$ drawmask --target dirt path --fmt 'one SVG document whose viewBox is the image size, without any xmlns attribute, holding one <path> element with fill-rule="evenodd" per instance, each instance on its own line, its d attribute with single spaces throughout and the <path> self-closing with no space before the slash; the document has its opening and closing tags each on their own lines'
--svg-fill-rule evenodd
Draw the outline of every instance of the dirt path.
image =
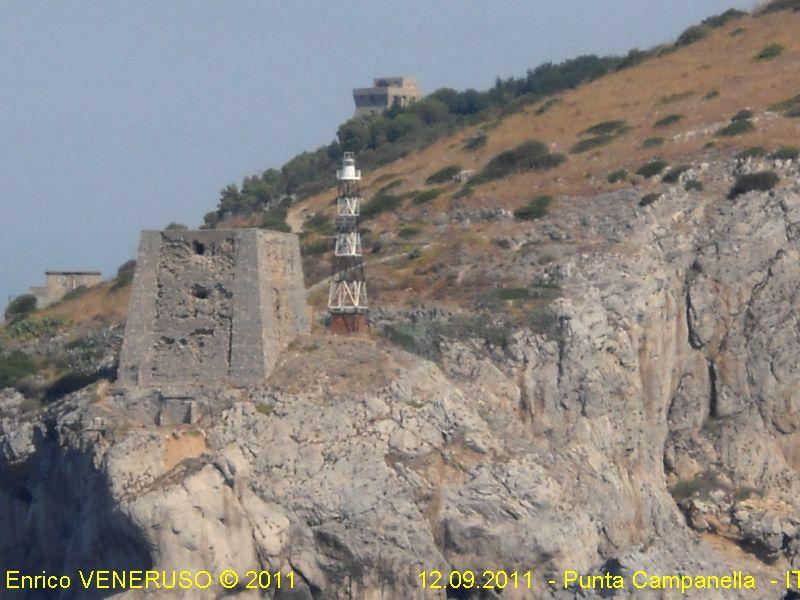
<svg viewBox="0 0 800 600">
<path fill-rule="evenodd" d="M 406 256 L 409 252 L 404 252 L 382 257 L 382 258 L 364 263 L 364 267 L 367 268 L 372 265 L 380 264 Z M 331 277 L 329 276 L 305 289 L 307 293 L 313 292 L 330 284 Z M 432 242 L 419 247 L 420 251 L 423 251 L 439 243 L 440 242 Z"/>
</svg>

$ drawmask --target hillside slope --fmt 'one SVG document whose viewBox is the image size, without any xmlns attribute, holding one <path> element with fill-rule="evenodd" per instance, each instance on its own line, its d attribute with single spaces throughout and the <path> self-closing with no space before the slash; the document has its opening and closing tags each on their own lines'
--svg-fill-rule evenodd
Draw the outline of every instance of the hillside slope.
<svg viewBox="0 0 800 600">
<path fill-rule="evenodd" d="M 372 305 L 372 336 L 337 339 L 322 332 L 330 228 L 331 190 L 291 207 L 287 221 L 302 230 L 308 290 L 317 313 L 317 330 L 289 345 L 270 379 L 257 388 L 127 389 L 99 381 L 38 404 L 8 389 L 0 397 L 0 561 L 33 572 L 93 567 L 252 569 L 297 573 L 297 590 L 276 592 L 275 598 L 486 598 L 497 594 L 475 589 L 420 590 L 420 570 L 534 570 L 533 588 L 506 589 L 502 598 L 608 598 L 608 591 L 563 589 L 546 581 L 570 568 L 584 573 L 724 575 L 738 568 L 758 578 L 756 590 L 689 590 L 685 597 L 783 599 L 799 593 L 771 583 L 800 562 L 800 329 L 800 164 L 789 147 L 800 145 L 800 12 L 788 11 L 732 21 L 695 42 L 518 112 L 505 114 L 368 174 L 369 281 Z M 425 182 L 448 165 L 477 170 L 470 184 Z M 66 326 L 53 336 L 13 341 L 19 348 L 61 346 L 78 334 Z M 634 592 L 628 584 L 618 597 L 672 597 L 672 591 Z M 60 307 L 78 321 L 80 297 Z M 464 150 L 481 128 L 487 141 Z M 608 174 L 624 169 L 628 175 L 610 184 Z M 79 348 L 96 347 L 84 331 Z M 100 288 L 85 300 L 111 297 Z M 69 542 L 53 544 L 52 530 Z"/>
</svg>

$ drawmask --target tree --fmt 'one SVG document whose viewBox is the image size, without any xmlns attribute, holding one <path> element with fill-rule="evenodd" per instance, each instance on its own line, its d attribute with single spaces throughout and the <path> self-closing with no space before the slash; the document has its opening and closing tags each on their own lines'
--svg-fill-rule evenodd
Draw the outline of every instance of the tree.
<svg viewBox="0 0 800 600">
<path fill-rule="evenodd" d="M 360 119 L 351 119 L 340 126 L 337 132 L 337 137 L 344 151 L 358 152 L 366 148 L 370 139 L 370 130 L 366 123 Z"/>
<path fill-rule="evenodd" d="M 11 301 L 5 311 L 4 315 L 6 322 L 13 322 L 23 318 L 36 309 L 37 300 L 33 294 L 24 294 L 19 296 L 18 296 Z"/>
</svg>

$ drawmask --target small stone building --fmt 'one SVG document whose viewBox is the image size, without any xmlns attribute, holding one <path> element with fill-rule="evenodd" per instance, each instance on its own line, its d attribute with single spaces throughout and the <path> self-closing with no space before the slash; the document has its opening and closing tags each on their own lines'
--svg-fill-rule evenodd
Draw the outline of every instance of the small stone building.
<svg viewBox="0 0 800 600">
<path fill-rule="evenodd" d="M 272 370 L 281 351 L 297 336 L 310 330 L 310 317 L 307 305 L 298 238 L 292 234 L 252 229 L 234 230 L 182 230 L 146 231 L 142 232 L 117 379 L 121 385 L 150 387 L 250 385 L 264 381 Z"/>
<path fill-rule="evenodd" d="M 359 117 L 374 114 L 379 114 L 391 107 L 397 102 L 402 107 L 421 99 L 422 95 L 417 86 L 415 79 L 408 77 L 401 76 L 399 77 L 381 77 L 373 80 L 373 87 L 353 89 L 353 94 L 355 105 L 355 117 Z"/>
<path fill-rule="evenodd" d="M 51 305 L 64 298 L 64 296 L 75 289 L 97 285 L 102 281 L 102 274 L 98 271 L 46 271 L 46 286 L 36 286 L 30 288 L 30 293 L 36 297 L 37 308 L 41 309 Z"/>
</svg>

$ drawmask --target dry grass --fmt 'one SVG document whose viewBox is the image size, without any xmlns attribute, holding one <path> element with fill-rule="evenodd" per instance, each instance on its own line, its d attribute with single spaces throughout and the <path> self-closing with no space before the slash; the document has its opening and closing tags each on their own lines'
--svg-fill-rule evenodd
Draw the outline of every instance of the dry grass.
<svg viewBox="0 0 800 600">
<path fill-rule="evenodd" d="M 74 299 L 61 302 L 37 313 L 41 315 L 59 316 L 66 318 L 76 326 L 89 325 L 101 323 L 108 324 L 117 323 L 123 321 L 127 315 L 131 286 L 127 286 L 121 289 L 111 292 L 111 283 L 105 282 L 91 288 L 85 293 Z"/>
<path fill-rule="evenodd" d="M 386 181 L 388 173 L 405 180 L 395 193 L 426 187 L 424 179 L 448 164 L 457 163 L 478 170 L 497 154 L 531 138 L 548 141 L 552 151 L 567 153 L 583 131 L 602 120 L 626 120 L 633 129 L 601 149 L 580 155 L 572 155 L 566 164 L 549 172 L 521 174 L 478 187 L 471 197 L 459 200 L 466 206 L 482 204 L 488 195 L 507 208 L 517 208 L 534 193 L 549 191 L 557 194 L 586 195 L 613 188 L 603 180 L 608 173 L 621 168 L 632 168 L 652 158 L 655 150 L 640 148 L 644 139 L 655 136 L 653 124 L 671 113 L 686 115 L 672 126 L 663 147 L 656 153 L 671 163 L 691 162 L 709 152 L 702 147 L 714 134 L 703 130 L 719 128 L 741 109 L 750 107 L 758 115 L 770 105 L 800 93 L 800 36 L 800 13 L 784 12 L 755 19 L 748 18 L 730 23 L 699 42 L 640 65 L 600 79 L 563 95 L 562 100 L 543 114 L 537 114 L 538 104 L 499 120 L 497 127 L 489 128 L 487 144 L 476 150 L 463 150 L 463 140 L 486 128 L 485 123 L 440 141 L 421 152 L 408 156 L 369 174 L 364 187 L 368 195 L 377 182 Z M 770 121 L 759 120 L 756 132 L 720 142 L 714 152 L 727 153 L 758 144 L 773 149 L 800 140 L 800 120 L 777 118 Z M 787 47 L 783 54 L 771 62 L 755 61 L 752 57 L 772 42 Z M 331 189 L 301 204 L 311 210 L 325 210 L 333 193 Z M 379 231 L 388 227 L 394 218 L 390 212 L 370 222 L 370 226 Z M 446 208 L 451 200 L 446 193 L 423 209 Z M 745 33 L 731 37 L 731 30 L 744 26 Z M 403 214 L 424 210 L 405 205 Z M 703 98 L 714 89 L 720 94 L 708 100 Z"/>
</svg>

